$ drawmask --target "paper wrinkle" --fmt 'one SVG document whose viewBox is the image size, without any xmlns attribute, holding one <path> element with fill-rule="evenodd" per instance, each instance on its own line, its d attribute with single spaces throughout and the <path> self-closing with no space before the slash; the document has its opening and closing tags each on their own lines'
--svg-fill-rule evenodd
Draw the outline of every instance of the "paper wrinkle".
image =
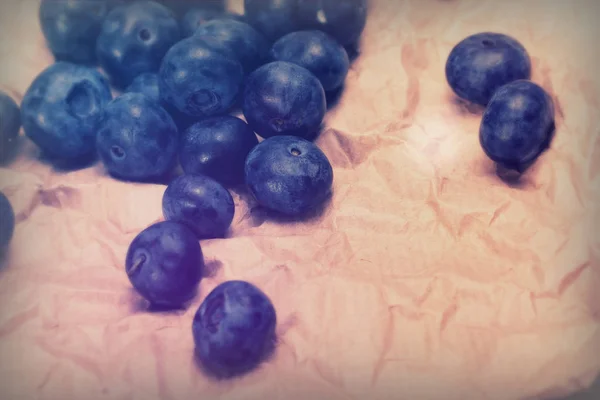
<svg viewBox="0 0 600 400">
<path fill-rule="evenodd" d="M 341 102 L 326 114 L 326 127 L 317 141 L 334 166 L 334 191 L 326 206 L 301 222 L 264 211 L 244 189 L 232 189 L 237 213 L 227 238 L 202 241 L 206 272 L 197 296 L 185 311 L 152 314 L 130 285 L 124 272 L 124 260 L 130 242 L 143 228 L 162 219 L 161 201 L 165 185 L 123 183 L 109 177 L 100 164 L 74 171 L 52 170 L 28 140 L 21 139 L 21 153 L 8 167 L 0 169 L 0 188 L 13 203 L 18 226 L 0 273 L 0 384 L 7 399 L 77 399 L 164 400 L 189 398 L 250 399 L 543 399 L 567 394 L 590 385 L 600 370 L 600 293 L 600 240 L 596 232 L 600 222 L 600 133 L 597 116 L 600 109 L 600 86 L 595 72 L 600 59 L 594 39 L 599 37 L 598 2 L 531 1 L 527 2 L 411 1 L 373 0 L 360 56 L 353 62 Z M 514 35 L 532 55 L 533 79 L 550 93 L 555 103 L 557 132 L 551 147 L 518 183 L 503 181 L 479 147 L 478 132 L 482 109 L 454 98 L 444 78 L 444 64 L 451 47 L 467 35 L 482 31 L 498 31 Z M 193 358 L 192 319 L 201 301 L 217 284 L 229 279 L 245 279 L 258 285 L 272 298 L 278 313 L 278 350 L 257 372 L 230 382 L 213 382 L 201 374 Z M 0 83 L 19 99 L 33 79 L 51 61 L 38 28 L 36 2 L 8 2 L 0 6 L 0 26 L 25 41 L 0 41 L 0 58 L 10 59 Z"/>
</svg>

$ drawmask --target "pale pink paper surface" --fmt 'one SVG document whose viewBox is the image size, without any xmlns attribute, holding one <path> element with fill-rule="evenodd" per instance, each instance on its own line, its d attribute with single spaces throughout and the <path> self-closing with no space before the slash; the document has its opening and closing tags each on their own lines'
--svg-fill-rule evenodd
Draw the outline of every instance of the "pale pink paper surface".
<svg viewBox="0 0 600 400">
<path fill-rule="evenodd" d="M 14 204 L 18 223 L 8 258 L 0 273 L 0 399 L 129 399 L 133 400 L 172 399 L 523 399 L 565 394 L 589 385 L 600 370 L 600 240 L 596 234 L 600 219 L 600 158 L 599 1 L 397 1 L 373 0 L 361 54 L 352 67 L 341 103 L 327 115 L 327 129 L 316 142 L 331 159 L 335 172 L 335 196 L 322 216 L 304 223 L 269 221 L 250 199 L 235 193 L 236 215 L 229 239 L 201 242 L 210 273 L 201 283 L 199 295 L 187 311 L 176 314 L 149 314 L 130 286 L 122 265 L 129 243 L 139 231 L 161 218 L 161 197 L 165 186 L 121 183 L 106 176 L 101 165 L 74 172 L 56 172 L 38 160 L 36 148 L 23 139 L 22 155 L 0 173 L 0 188 Z M 523 43 L 533 58 L 534 80 L 551 92 L 556 102 L 558 131 L 552 146 L 517 185 L 507 185 L 496 176 L 494 165 L 485 157 L 477 141 L 480 115 L 454 99 L 445 81 L 444 64 L 451 47 L 467 35 L 481 31 L 510 33 Z M 272 299 L 278 312 L 280 344 L 274 357 L 256 372 L 233 382 L 218 383 L 208 380 L 194 365 L 191 322 L 198 305 L 212 288 L 227 279 L 244 279 L 259 285 Z M 10 0 L 0 5 L 0 84 L 20 98 L 33 78 L 51 62 L 37 23 L 37 2 Z"/>
</svg>

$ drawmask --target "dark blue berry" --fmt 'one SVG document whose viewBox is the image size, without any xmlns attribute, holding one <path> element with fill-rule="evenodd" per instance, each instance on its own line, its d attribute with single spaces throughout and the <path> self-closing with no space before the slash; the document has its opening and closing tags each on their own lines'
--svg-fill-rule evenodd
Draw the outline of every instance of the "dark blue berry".
<svg viewBox="0 0 600 400">
<path fill-rule="evenodd" d="M 21 125 L 21 121 L 20 108 L 10 96 L 4 92 L 0 90 L 0 162 L 5 161 L 12 152 L 16 145 Z"/>
<path fill-rule="evenodd" d="M 286 34 L 297 30 L 296 19 L 296 5 L 298 0 L 244 0 L 245 17 L 248 22 L 261 32 L 272 42 Z"/>
</svg>

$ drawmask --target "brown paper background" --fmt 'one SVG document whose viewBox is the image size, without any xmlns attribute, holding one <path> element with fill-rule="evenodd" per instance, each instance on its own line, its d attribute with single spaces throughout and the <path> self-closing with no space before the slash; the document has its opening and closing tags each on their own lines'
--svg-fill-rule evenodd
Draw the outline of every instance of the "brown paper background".
<svg viewBox="0 0 600 400">
<path fill-rule="evenodd" d="M 589 385 L 600 370 L 600 240 L 596 234 L 600 219 L 599 55 L 600 1 L 397 1 L 373 0 L 360 57 L 354 62 L 341 103 L 327 115 L 326 129 L 317 141 L 335 167 L 335 195 L 323 214 L 305 222 L 276 221 L 261 211 L 248 197 L 234 192 L 237 209 L 229 239 L 201 242 L 210 273 L 201 283 L 199 295 L 187 311 L 173 314 L 149 314 L 131 288 L 122 267 L 128 244 L 141 229 L 162 218 L 160 202 L 165 186 L 121 183 L 106 176 L 100 164 L 74 172 L 54 171 L 38 159 L 36 148 L 24 139 L 21 156 L 0 172 L 0 186 L 14 205 L 18 224 L 8 257 L 0 272 L 0 398 L 5 399 L 113 399 L 126 400 L 223 399 L 529 399 L 569 393 Z M 534 80 L 551 92 L 556 102 L 557 132 L 551 148 L 516 185 L 501 181 L 478 144 L 479 111 L 455 100 L 443 76 L 445 60 L 454 43 L 479 30 L 512 34 L 526 46 L 534 62 Z M 212 382 L 202 375 L 194 364 L 191 321 L 200 302 L 214 286 L 227 279 L 244 279 L 259 285 L 272 299 L 278 311 L 280 344 L 274 357 L 255 373 L 231 382 Z M 37 23 L 37 0 L 7 0 L 0 5 L 0 84 L 20 99 L 33 78 L 51 62 Z"/>
</svg>

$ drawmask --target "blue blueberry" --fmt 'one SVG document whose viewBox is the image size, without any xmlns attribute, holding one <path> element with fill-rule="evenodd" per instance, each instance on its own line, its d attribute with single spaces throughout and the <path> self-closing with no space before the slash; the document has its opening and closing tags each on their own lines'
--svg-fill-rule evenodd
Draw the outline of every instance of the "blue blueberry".
<svg viewBox="0 0 600 400">
<path fill-rule="evenodd" d="M 309 1 L 298 1 L 297 16 L 300 26 L 304 29 L 320 30 L 325 32 L 332 36 L 343 46 L 353 46 L 357 44 L 364 29 L 366 24 L 368 7 L 367 0 L 313 0 Z"/>
<path fill-rule="evenodd" d="M 207 371 L 220 378 L 227 378 L 237 376 L 249 372 L 260 364 L 270 353 L 274 349 L 276 338 L 275 330 L 277 322 L 276 311 L 270 299 L 257 287 L 245 281 L 227 281 L 216 287 L 204 300 L 195 315 L 192 326 L 192 330 L 198 358 Z"/>
<path fill-rule="evenodd" d="M 40 5 L 39 14 L 40 25 L 48 46 L 57 60 L 86 64 L 92 64 L 97 60 L 95 51 L 96 43 L 103 22 L 109 10 L 109 2 L 105 0 L 72 1 L 64 0 L 43 0 Z"/>
<path fill-rule="evenodd" d="M 233 19 L 242 22 L 246 21 L 243 16 L 230 12 L 223 12 L 218 10 L 201 8 L 193 8 L 186 13 L 182 19 L 181 24 L 182 33 L 184 37 L 192 36 L 201 25 L 212 20 L 219 19 Z"/>
<path fill-rule="evenodd" d="M 212 37 L 229 47 L 241 63 L 246 73 L 250 73 L 265 62 L 269 49 L 269 44 L 264 36 L 248 24 L 232 19 L 217 19 L 202 24 L 195 34 L 201 37 Z"/>
<path fill-rule="evenodd" d="M 139 93 L 127 93 L 118 97 L 106 106 L 97 134 L 97 146 L 100 157 L 109 173 L 117 178 L 134 181 L 146 181 L 163 177 L 171 171 L 175 165 L 178 145 L 178 134 L 176 126 L 171 117 L 159 104 Z"/>
<path fill-rule="evenodd" d="M 126 272 L 132 285 L 142 297 L 146 299 L 154 306 L 178 308 L 182 306 L 194 297 L 203 274 L 204 262 L 201 247 L 194 233 L 184 225 L 176 222 L 166 221 L 151 225 L 136 236 L 130 245 L 126 257 Z"/>
<path fill-rule="evenodd" d="M 490 101 L 484 113 L 480 129 L 480 141 L 484 151 L 492 160 L 507 168 L 521 171 L 522 167 L 534 161 L 547 147 L 554 125 L 554 107 L 552 99 L 541 87 L 530 81 L 520 80 L 505 85 L 498 89 Z"/>
<path fill-rule="evenodd" d="M 251 151 L 246 160 L 245 171 L 246 184 L 258 203 L 267 208 L 286 215 L 295 216 L 301 216 L 315 210 L 327 199 L 331 192 L 333 180 L 333 170 L 326 156 L 315 144 L 300 138 L 292 136 L 277 136 L 263 141 Z"/>
<path fill-rule="evenodd" d="M 457 96 L 473 103 L 485 106 L 499 87 L 516 80 L 529 79 L 531 74 L 531 64 L 529 56 L 524 47 L 513 38 L 502 34 L 485 32 L 469 36 L 457 44 L 452 50 L 448 58 L 445 69 L 446 77 L 450 86 Z"/>
<path fill-rule="evenodd" d="M 13 236 L 15 227 L 15 216 L 13 208 L 10 202 L 4 193 L 0 192 L 0 251 L 6 248 L 9 244 Z"/>
<path fill-rule="evenodd" d="M 36 77 L 26 92 L 21 104 L 21 118 L 25 134 L 41 149 L 44 154 L 57 160 L 79 160 L 95 153 L 95 138 L 98 122 L 106 105 L 112 97 L 109 85 L 105 78 L 95 69 L 64 62 L 58 62 L 47 68 Z"/>
<path fill-rule="evenodd" d="M 158 1 L 172 10 L 178 15 L 182 16 L 186 13 L 193 9 L 200 9 L 223 12 L 226 7 L 226 0 L 158 0 Z"/>
<path fill-rule="evenodd" d="M 16 145 L 21 125 L 21 117 L 19 107 L 11 97 L 4 92 L 0 90 L 0 162 L 6 160 L 13 150 Z"/>
<path fill-rule="evenodd" d="M 258 143 L 257 137 L 247 124 L 241 119 L 231 116 L 219 116 L 203 120 L 189 127 L 184 133 L 181 140 L 179 156 L 182 168 L 186 173 L 195 174 L 202 174 L 210 177 L 225 185 L 234 185 L 244 182 L 244 167 L 246 158 L 249 153 Z"/>
<path fill-rule="evenodd" d="M 151 1 L 137 1 L 130 4 L 121 5 L 113 9 L 106 18 L 97 41 L 97 53 L 100 64 L 110 77 L 115 85 L 123 88 L 129 85 L 138 75 L 148 72 L 157 72 L 164 56 L 171 46 L 180 39 L 180 31 L 178 22 L 172 11 L 158 3 Z"/>
<path fill-rule="evenodd" d="M 267 37 L 272 42 L 286 34 L 297 30 L 295 19 L 296 15 L 296 4 L 298 0 L 244 0 L 245 17 L 248 22 Z"/>
<path fill-rule="evenodd" d="M 227 113 L 235 103 L 244 78 L 244 72 L 241 64 L 234 56 L 208 45 L 206 40 L 200 37 L 193 36 L 179 42 L 170 49 L 163 61 L 159 74 L 159 86 L 162 100 L 187 115 L 198 117 L 207 117 Z"/>
<path fill-rule="evenodd" d="M 229 191 L 216 181 L 206 176 L 200 175 L 185 174 L 178 177 L 171 182 L 165 191 L 162 201 L 163 212 L 165 219 L 183 223 L 195 232 L 199 239 L 222 238 L 229 228 L 233 220 L 235 208 L 233 199 Z"/>
<path fill-rule="evenodd" d="M 292 135 L 306 138 L 314 135 L 319 129 L 326 112 L 326 99 L 324 90 L 318 78 L 305 68 L 288 62 L 277 61 L 265 65 L 253 72 L 246 80 L 242 107 L 244 115 L 251 128 L 264 138 L 280 135 Z"/>
<path fill-rule="evenodd" d="M 325 91 L 332 91 L 341 87 L 345 81 L 349 68 L 349 59 L 346 50 L 333 38 L 324 32 L 318 31 L 297 31 L 289 34 L 279 39 L 272 47 L 270 53 L 270 58 L 275 61 L 287 61 L 301 66 L 307 69 L 315 75 L 320 81 Z"/>
</svg>

